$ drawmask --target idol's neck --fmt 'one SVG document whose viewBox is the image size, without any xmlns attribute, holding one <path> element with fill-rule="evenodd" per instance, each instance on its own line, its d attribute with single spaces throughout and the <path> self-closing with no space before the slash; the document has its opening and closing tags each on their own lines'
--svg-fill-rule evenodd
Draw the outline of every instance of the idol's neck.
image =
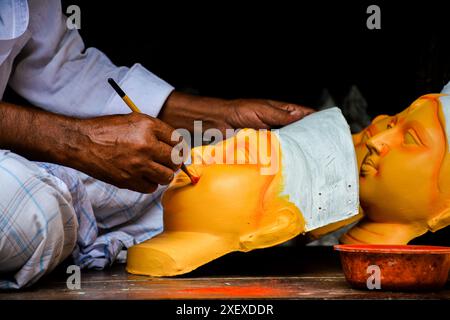
<svg viewBox="0 0 450 320">
<path fill-rule="evenodd" d="M 379 223 L 370 221 L 365 218 L 361 221 L 345 234 L 341 237 L 340 241 L 345 244 L 406 244 L 415 238 L 427 232 L 428 230 L 423 224 L 415 224 L 383 223 Z"/>
</svg>

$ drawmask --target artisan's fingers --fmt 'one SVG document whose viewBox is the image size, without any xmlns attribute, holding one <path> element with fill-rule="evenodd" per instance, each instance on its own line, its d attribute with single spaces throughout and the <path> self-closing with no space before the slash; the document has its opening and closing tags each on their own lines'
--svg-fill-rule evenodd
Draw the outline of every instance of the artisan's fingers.
<svg viewBox="0 0 450 320">
<path fill-rule="evenodd" d="M 259 113 L 259 118 L 272 127 L 284 126 L 301 119 L 307 115 L 310 114 L 312 109 L 308 108 L 304 109 L 303 107 L 297 105 L 291 104 L 286 104 L 277 106 L 269 105 Z"/>
<path fill-rule="evenodd" d="M 180 138 L 176 138 L 180 136 L 175 133 L 177 132 L 174 133 L 175 129 L 174 129 L 169 125 L 162 121 L 158 119 L 154 120 L 158 122 L 154 129 L 154 132 L 157 138 L 161 141 L 173 147 L 173 146 L 177 145 L 180 141 Z"/>
<path fill-rule="evenodd" d="M 259 117 L 263 122 L 271 127 L 277 127 L 286 125 L 298 120 L 299 120 L 298 114 L 292 114 L 289 112 L 273 106 L 266 106 L 266 109 L 260 110 Z"/>
<path fill-rule="evenodd" d="M 155 162 L 152 162 L 150 166 L 144 171 L 143 176 L 146 179 L 153 183 L 164 185 L 168 184 L 173 180 L 175 172 L 171 169 L 165 166 Z"/>
<path fill-rule="evenodd" d="M 173 147 L 168 145 L 164 142 L 158 141 L 155 147 L 156 151 L 152 156 L 152 160 L 162 165 L 175 171 L 179 170 L 183 158 L 181 153 L 176 153 L 176 151 Z"/>
<path fill-rule="evenodd" d="M 314 112 L 315 112 L 315 110 L 311 108 L 295 104 L 289 103 L 282 103 L 274 106 L 278 108 L 293 114 L 301 114 L 304 116 L 305 116 Z"/>
<path fill-rule="evenodd" d="M 281 102 L 279 101 L 269 100 L 269 103 L 273 106 L 277 108 L 281 109 L 290 113 L 298 114 L 302 114 L 304 116 L 315 112 L 315 110 L 311 108 L 304 106 L 292 103 Z"/>
</svg>

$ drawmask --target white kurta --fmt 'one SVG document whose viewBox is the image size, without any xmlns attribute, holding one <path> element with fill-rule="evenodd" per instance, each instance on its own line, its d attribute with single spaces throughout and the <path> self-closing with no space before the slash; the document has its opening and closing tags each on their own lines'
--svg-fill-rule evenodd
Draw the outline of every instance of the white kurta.
<svg viewBox="0 0 450 320">
<path fill-rule="evenodd" d="M 66 25 L 66 18 L 62 12 L 60 0 L 41 0 L 37 1 L 15 0 L 0 0 L 0 99 L 8 83 L 19 94 L 34 105 L 52 112 L 80 117 L 89 117 L 110 114 L 130 113 L 129 109 L 107 83 L 107 77 L 113 77 L 144 113 L 154 116 L 158 114 L 164 102 L 174 88 L 162 80 L 139 64 L 135 64 L 131 68 L 115 66 L 103 53 L 94 48 L 86 48 L 77 30 L 69 30 Z"/>
</svg>

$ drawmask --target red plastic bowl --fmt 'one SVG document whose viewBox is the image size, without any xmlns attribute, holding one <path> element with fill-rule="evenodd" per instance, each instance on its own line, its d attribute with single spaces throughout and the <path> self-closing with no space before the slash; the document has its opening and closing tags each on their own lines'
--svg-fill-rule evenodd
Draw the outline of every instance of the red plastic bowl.
<svg viewBox="0 0 450 320">
<path fill-rule="evenodd" d="M 340 256 L 343 269 L 346 279 L 352 287 L 360 289 L 370 289 L 368 283 L 369 277 L 372 277 L 369 281 L 372 285 L 375 274 L 372 267 L 368 269 L 369 266 L 378 266 L 380 280 L 381 290 L 409 291 L 412 290 L 434 290 L 442 288 L 447 282 L 450 266 L 450 247 L 407 245 L 335 245 L 334 249 L 340 252 Z"/>
</svg>

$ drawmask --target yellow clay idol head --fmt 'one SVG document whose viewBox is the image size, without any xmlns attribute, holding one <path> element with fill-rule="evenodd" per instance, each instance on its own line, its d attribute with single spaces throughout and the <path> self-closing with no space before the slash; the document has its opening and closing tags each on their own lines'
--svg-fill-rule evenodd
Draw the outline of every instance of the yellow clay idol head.
<svg viewBox="0 0 450 320">
<path fill-rule="evenodd" d="M 245 129 L 240 131 L 237 135 L 214 146 L 199 147 L 192 150 L 193 164 L 187 168 L 201 178 L 196 185 L 191 185 L 187 176 L 180 172 L 163 196 L 164 218 L 164 232 L 156 237 L 129 250 L 127 269 L 130 273 L 158 276 L 168 276 L 186 273 L 212 260 L 232 251 L 244 251 L 271 246 L 284 242 L 297 235 L 303 230 L 304 223 L 298 209 L 285 198 L 279 197 L 281 173 L 279 169 L 272 174 L 262 175 L 261 170 L 274 165 L 278 166 L 279 159 L 277 137 L 270 132 Z M 253 149 L 256 153 L 249 149 L 249 139 L 267 148 L 261 153 L 262 148 Z"/>
<path fill-rule="evenodd" d="M 448 141 L 450 106 L 450 97 L 439 94 L 429 94 L 418 99 L 402 112 L 394 116 L 378 116 L 370 126 L 354 137 L 355 149 L 360 170 L 360 201 L 365 217 L 361 222 L 342 237 L 341 241 L 345 243 L 405 244 L 414 238 L 430 230 L 435 231 L 450 224 L 450 161 Z"/>
</svg>

